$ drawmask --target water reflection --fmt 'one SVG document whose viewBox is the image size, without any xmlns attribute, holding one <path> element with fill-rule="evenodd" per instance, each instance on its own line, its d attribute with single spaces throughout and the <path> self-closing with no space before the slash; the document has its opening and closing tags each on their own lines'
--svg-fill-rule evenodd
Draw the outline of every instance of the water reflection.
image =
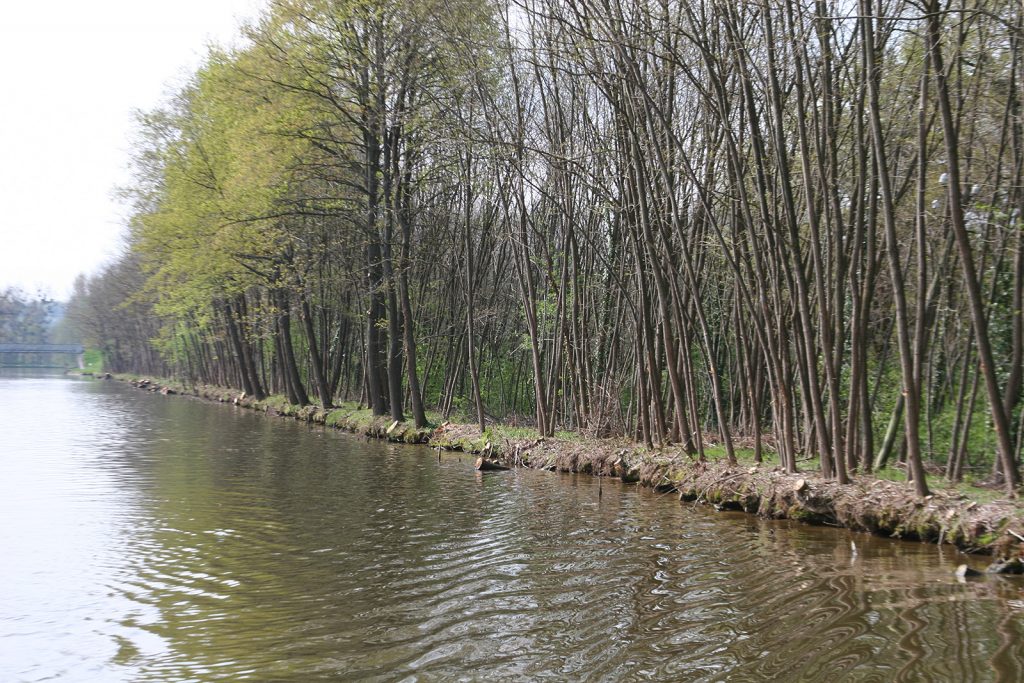
<svg viewBox="0 0 1024 683">
<path fill-rule="evenodd" d="M 286 680 L 335 679 L 418 680 L 585 679 L 602 680 L 1020 680 L 1022 584 L 997 578 L 957 584 L 951 572 L 964 559 L 947 549 L 891 542 L 836 530 L 816 529 L 679 505 L 674 498 L 605 483 L 600 499 L 593 479 L 527 471 L 479 475 L 465 458 L 437 459 L 429 450 L 370 442 L 220 406 L 150 395 L 109 383 L 1 378 L 0 543 L 11 549 L 0 568 L 0 679 L 191 680 Z"/>
</svg>

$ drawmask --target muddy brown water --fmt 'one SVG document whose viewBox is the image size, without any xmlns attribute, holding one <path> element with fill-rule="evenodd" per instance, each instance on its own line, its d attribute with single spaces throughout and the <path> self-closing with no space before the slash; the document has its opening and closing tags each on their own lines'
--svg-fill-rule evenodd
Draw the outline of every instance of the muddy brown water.
<svg viewBox="0 0 1024 683">
<path fill-rule="evenodd" d="M 478 474 L 467 456 L 442 458 L 424 447 L 390 445 L 196 400 L 147 394 L 116 383 L 8 374 L 0 377 L 0 681 L 441 680 L 1018 681 L 1024 679 L 1024 582 L 994 577 L 959 584 L 951 574 L 964 557 L 947 548 L 883 540 L 846 531 L 772 522 L 680 504 L 674 497 L 619 484 L 590 478 L 531 471 Z"/>
</svg>

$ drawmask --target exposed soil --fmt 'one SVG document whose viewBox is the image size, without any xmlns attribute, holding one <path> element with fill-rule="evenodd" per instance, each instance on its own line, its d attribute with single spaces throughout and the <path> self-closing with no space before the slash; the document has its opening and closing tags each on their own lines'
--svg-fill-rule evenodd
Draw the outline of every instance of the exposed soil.
<svg viewBox="0 0 1024 683">
<path fill-rule="evenodd" d="M 707 504 L 722 510 L 741 510 L 767 518 L 796 520 L 811 524 L 829 525 L 896 538 L 951 544 L 967 552 L 1019 557 L 1024 553 L 1024 504 L 1009 500 L 979 503 L 957 492 L 938 492 L 921 500 L 905 484 L 862 475 L 845 486 L 822 478 L 815 472 L 789 474 L 769 465 L 730 466 L 726 461 L 699 462 L 679 449 L 669 448 L 653 451 L 623 439 L 560 439 L 550 438 L 486 440 L 475 426 L 449 423 L 430 429 L 417 429 L 409 423 L 393 423 L 387 417 L 371 418 L 343 410 L 328 411 L 312 406 L 301 408 L 271 401 L 257 401 L 235 390 L 211 386 L 189 387 L 161 380 L 116 377 L 145 390 L 167 394 L 185 394 L 396 442 L 427 444 L 435 448 L 477 454 L 504 465 L 614 477 L 667 492 L 676 491 L 681 500 Z"/>
</svg>

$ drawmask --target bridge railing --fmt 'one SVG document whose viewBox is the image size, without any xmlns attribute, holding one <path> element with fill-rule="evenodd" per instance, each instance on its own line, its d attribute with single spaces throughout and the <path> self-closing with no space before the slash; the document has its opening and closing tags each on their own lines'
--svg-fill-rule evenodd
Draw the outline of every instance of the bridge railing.
<svg viewBox="0 0 1024 683">
<path fill-rule="evenodd" d="M 12 343 L 0 343 L 0 353 L 17 353 L 66 354 L 79 355 L 84 353 L 84 346 L 75 344 L 34 344 Z"/>
</svg>

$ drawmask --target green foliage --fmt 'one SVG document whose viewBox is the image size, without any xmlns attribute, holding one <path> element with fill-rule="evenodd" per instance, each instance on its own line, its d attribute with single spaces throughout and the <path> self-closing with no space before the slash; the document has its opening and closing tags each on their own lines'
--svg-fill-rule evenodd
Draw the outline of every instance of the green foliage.
<svg viewBox="0 0 1024 683">
<path fill-rule="evenodd" d="M 0 290 L 0 342 L 13 343 L 50 343 L 53 328 L 62 313 L 58 304 L 44 296 L 31 297 L 13 287 Z"/>
<path fill-rule="evenodd" d="M 83 363 L 84 367 L 80 370 L 84 373 L 100 374 L 103 370 L 103 360 L 101 351 L 97 349 L 87 349 L 83 355 Z"/>
<path fill-rule="evenodd" d="M 975 379 L 980 335 L 969 323 L 966 294 L 982 290 L 1000 389 L 1011 375 L 1016 327 L 1018 224 L 1010 178 L 1024 154 L 1011 126 L 1021 62 L 1011 26 L 984 12 L 940 40 L 950 59 L 970 187 L 953 196 L 938 178 L 949 171 L 933 87 L 925 95 L 920 142 L 917 115 L 925 45 L 919 31 L 884 32 L 879 50 L 867 49 L 866 27 L 777 6 L 693 9 L 685 3 L 628 3 L 620 20 L 604 21 L 562 7 L 455 0 L 280 0 L 246 34 L 245 48 L 212 52 L 185 87 L 141 121 L 130 248 L 124 259 L 79 287 L 71 307 L 84 335 L 111 368 L 156 370 L 213 383 L 269 384 L 268 391 L 296 393 L 293 381 L 384 408 L 418 396 L 459 422 L 476 422 L 469 366 L 479 365 L 482 401 L 489 416 L 514 422 L 546 408 L 556 427 L 632 436 L 650 418 L 661 442 L 684 411 L 693 429 L 745 437 L 793 438 L 784 453 L 820 449 L 818 436 L 865 432 L 876 450 L 906 384 L 897 340 L 921 328 L 924 460 L 942 467 L 957 436 L 956 399 Z M 989 470 L 995 449 L 988 392 L 981 390 L 965 438 L 971 474 Z M 969 289 L 957 269 L 966 260 L 950 238 L 951 201 L 962 193 L 979 276 Z M 852 358 L 866 359 L 867 428 L 850 405 Z M 348 404 L 323 419 L 375 430 L 384 418 Z M 811 40 L 811 56 L 769 42 L 768 20 Z M 739 34 L 746 47 L 725 59 L 711 46 Z M 490 426 L 485 436 L 501 440 L 530 430 Z M 267 407 L 310 417 L 277 396 Z M 879 185 L 889 175 L 899 187 L 891 202 Z M 874 150 L 868 118 L 886 131 Z M 902 301 L 929 303 L 903 317 Z M 711 460 L 727 457 L 718 443 L 706 449 Z M 800 467 L 818 467 L 818 453 L 810 452 Z M 780 60 L 768 79 L 765 54 Z M 897 6 L 913 22 L 917 6 Z M 875 52 L 882 65 L 866 81 Z M 413 373 L 403 364 L 415 352 Z"/>
</svg>

